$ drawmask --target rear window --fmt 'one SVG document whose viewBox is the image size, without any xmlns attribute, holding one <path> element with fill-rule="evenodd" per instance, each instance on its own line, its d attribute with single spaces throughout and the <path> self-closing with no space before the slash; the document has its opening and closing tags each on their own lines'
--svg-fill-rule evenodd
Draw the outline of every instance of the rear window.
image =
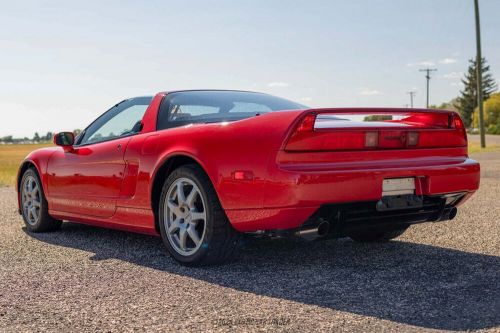
<svg viewBox="0 0 500 333">
<path fill-rule="evenodd" d="M 160 107 L 157 125 L 158 130 L 195 123 L 207 123 L 239 120 L 251 117 L 256 115 L 275 111 L 305 109 L 306 106 L 281 98 L 265 94 L 260 93 L 233 91 L 185 91 L 181 92 L 169 93 L 164 99 Z"/>
</svg>

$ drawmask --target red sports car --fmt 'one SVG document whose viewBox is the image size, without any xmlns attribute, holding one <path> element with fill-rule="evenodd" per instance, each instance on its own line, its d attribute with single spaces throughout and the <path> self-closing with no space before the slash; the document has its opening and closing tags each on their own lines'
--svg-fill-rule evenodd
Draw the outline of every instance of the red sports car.
<svg viewBox="0 0 500 333">
<path fill-rule="evenodd" d="M 118 103 L 98 118 L 76 137 L 70 132 L 59 133 L 53 138 L 57 147 L 40 149 L 31 153 L 20 166 L 17 184 L 19 209 L 30 232 L 53 231 L 61 226 L 62 219 L 161 236 L 170 254 L 181 263 L 195 265 L 222 262 L 233 255 L 243 233 L 275 236 L 330 237 L 350 237 L 356 241 L 386 241 L 401 235 L 411 224 L 454 219 L 458 206 L 478 190 L 480 165 L 468 157 L 466 132 L 459 116 L 452 111 L 411 109 L 311 109 L 291 101 L 261 93 L 215 90 L 161 92 L 153 97 L 131 98 Z"/>
</svg>

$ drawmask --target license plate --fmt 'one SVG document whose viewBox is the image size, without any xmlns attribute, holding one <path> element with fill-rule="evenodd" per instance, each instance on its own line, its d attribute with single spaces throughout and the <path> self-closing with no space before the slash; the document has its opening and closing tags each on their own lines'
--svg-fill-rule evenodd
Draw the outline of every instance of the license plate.
<svg viewBox="0 0 500 333">
<path fill-rule="evenodd" d="M 390 196 L 410 194 L 415 194 L 415 180 L 412 176 L 411 178 L 402 178 L 384 179 L 383 181 L 382 196 Z"/>
</svg>

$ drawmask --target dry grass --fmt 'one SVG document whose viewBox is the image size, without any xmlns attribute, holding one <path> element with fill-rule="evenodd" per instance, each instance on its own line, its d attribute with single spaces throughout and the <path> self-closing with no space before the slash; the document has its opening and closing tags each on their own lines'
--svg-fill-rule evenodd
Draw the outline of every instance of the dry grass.
<svg viewBox="0 0 500 333">
<path fill-rule="evenodd" d="M 0 186 L 13 186 L 15 182 L 15 178 L 17 174 L 18 169 L 23 159 L 32 151 L 39 148 L 43 147 L 50 146 L 50 144 L 31 144 L 27 145 L 0 145 Z"/>
<path fill-rule="evenodd" d="M 487 144 L 487 147 L 483 149 L 481 148 L 479 143 L 471 142 L 469 142 L 469 153 L 488 152 L 500 152 L 500 146 L 498 145 L 491 145 Z"/>
</svg>

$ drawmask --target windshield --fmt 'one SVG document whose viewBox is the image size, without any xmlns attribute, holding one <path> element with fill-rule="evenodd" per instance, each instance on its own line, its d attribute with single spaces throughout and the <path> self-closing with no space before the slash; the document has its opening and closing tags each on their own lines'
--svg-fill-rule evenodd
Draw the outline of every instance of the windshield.
<svg viewBox="0 0 500 333">
<path fill-rule="evenodd" d="M 240 120 L 257 115 L 275 111 L 288 110 L 307 109 L 308 107 L 285 99 L 261 93 L 233 91 L 185 91 L 179 92 L 169 93 L 162 102 L 158 118 L 158 130 L 194 123 L 205 123 Z"/>
</svg>

